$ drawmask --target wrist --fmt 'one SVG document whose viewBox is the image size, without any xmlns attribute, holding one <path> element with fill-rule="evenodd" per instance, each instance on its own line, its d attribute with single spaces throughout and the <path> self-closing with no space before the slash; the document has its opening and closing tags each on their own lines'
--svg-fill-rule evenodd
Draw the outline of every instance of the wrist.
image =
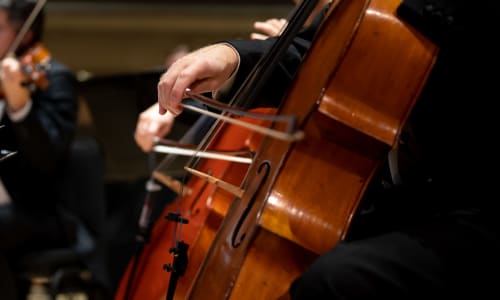
<svg viewBox="0 0 500 300">
<path fill-rule="evenodd" d="M 27 99 L 29 100 L 25 102 L 21 105 L 16 106 L 16 110 L 9 105 L 7 105 L 7 113 L 10 119 L 15 122 L 19 122 L 23 120 L 27 116 L 30 111 L 32 106 L 32 102 L 31 99 Z"/>
<path fill-rule="evenodd" d="M 14 113 L 15 113 L 21 110 L 27 105 L 27 101 L 22 103 L 18 103 L 12 104 L 8 103 L 7 107 L 9 112 Z"/>
<path fill-rule="evenodd" d="M 240 57 L 239 53 L 235 47 L 229 43 L 225 42 L 222 44 L 228 49 L 227 54 L 229 54 L 225 57 L 229 57 L 229 62 L 230 70 L 229 75 L 226 80 L 230 80 L 238 70 L 240 63 Z"/>
</svg>

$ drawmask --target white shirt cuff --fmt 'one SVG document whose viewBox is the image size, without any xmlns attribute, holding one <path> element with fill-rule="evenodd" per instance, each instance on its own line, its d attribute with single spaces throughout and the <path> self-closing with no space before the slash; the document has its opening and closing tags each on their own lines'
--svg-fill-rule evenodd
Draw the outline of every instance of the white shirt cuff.
<svg viewBox="0 0 500 300">
<path fill-rule="evenodd" d="M 223 43 L 226 45 L 232 48 L 235 52 L 237 54 L 238 60 L 237 66 L 231 75 L 224 83 L 220 88 L 212 92 L 212 95 L 213 99 L 220 99 L 222 95 L 228 93 L 232 86 L 236 77 L 240 64 L 240 57 L 238 52 L 232 45 L 228 43 Z"/>
<path fill-rule="evenodd" d="M 32 105 L 32 101 L 33 100 L 29 99 L 24 106 L 20 109 L 14 112 L 13 112 L 8 109 L 7 108 L 7 113 L 10 119 L 14 122 L 19 122 L 23 120 L 24 120 L 31 110 Z"/>
</svg>

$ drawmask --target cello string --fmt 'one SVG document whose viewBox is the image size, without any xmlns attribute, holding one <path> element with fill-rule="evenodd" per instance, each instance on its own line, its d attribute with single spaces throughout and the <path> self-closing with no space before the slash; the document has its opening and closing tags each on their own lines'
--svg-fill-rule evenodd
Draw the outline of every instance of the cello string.
<svg viewBox="0 0 500 300">
<path fill-rule="evenodd" d="M 286 49 L 293 39 L 296 34 L 302 27 L 319 0 L 305 0 L 294 7 L 288 19 L 288 24 L 282 34 L 276 40 L 271 47 L 268 53 L 262 57 L 233 97 L 229 102 L 230 105 L 238 104 L 237 106 L 243 107 L 247 106 L 245 102 L 250 101 L 247 99 L 253 99 L 257 94 L 258 90 L 262 87 L 263 79 L 271 75 L 271 66 L 275 64 L 283 55 Z M 213 136 L 217 134 L 222 126 L 218 126 L 221 121 L 218 117 L 216 121 L 194 151 L 191 159 L 185 166 L 193 168 L 198 157 L 197 152 L 205 151 L 209 146 L 209 142 Z M 222 109 L 220 115 L 230 116 L 230 113 Z M 259 83 L 257 88 L 256 83 Z"/>
<path fill-rule="evenodd" d="M 284 54 L 289 45 L 292 43 L 293 39 L 299 31 L 317 4 L 319 0 L 304 0 L 295 6 L 288 18 L 288 24 L 283 32 L 272 45 L 268 53 L 262 56 L 249 75 L 229 102 L 230 105 L 236 105 L 240 107 L 246 107 L 249 100 L 255 97 L 265 81 L 272 72 L 271 66 L 275 65 Z M 207 150 L 211 141 L 213 141 L 212 137 L 220 131 L 222 127 L 219 123 L 224 122 L 232 115 L 225 110 L 222 110 L 219 116 L 225 116 L 224 120 L 218 117 L 198 146 L 194 151 L 192 156 L 185 167 L 194 169 L 195 163 L 201 159 L 197 153 Z M 185 179 L 189 175 L 185 172 Z"/>
<path fill-rule="evenodd" d="M 235 105 L 239 107 L 247 108 L 251 99 L 255 99 L 266 81 L 272 73 L 272 66 L 276 65 L 292 42 L 294 38 L 303 26 L 318 2 L 318 0 L 304 0 L 295 6 L 288 18 L 288 24 L 282 34 L 275 40 L 266 54 L 261 57 L 250 73 L 231 99 L 228 105 Z M 206 150 L 208 147 L 208 140 L 213 134 L 212 129 L 206 137 L 202 140 L 196 151 Z M 229 113 L 222 108 L 220 115 L 217 119 L 216 124 L 222 121 L 220 116 L 229 117 Z M 197 157 L 193 154 L 193 158 Z M 190 164 L 188 167 L 192 167 Z"/>
<path fill-rule="evenodd" d="M 303 26 L 318 2 L 318 0 L 304 0 L 295 6 L 288 18 L 288 24 L 282 34 L 275 40 L 266 54 L 261 57 L 250 73 L 229 102 L 229 105 L 235 105 L 239 107 L 247 108 L 251 99 L 255 99 L 266 80 L 272 73 L 272 66 L 276 65 L 292 42 L 294 38 Z M 208 147 L 208 143 L 213 134 L 214 127 L 222 121 L 226 121 L 231 114 L 222 108 L 220 115 L 217 119 L 216 123 L 202 141 L 199 146 L 195 151 L 205 151 Z M 196 155 L 193 155 L 192 160 L 196 159 Z M 188 168 L 193 166 L 187 163 Z"/>
<path fill-rule="evenodd" d="M 233 105 L 235 104 L 240 107 L 247 108 L 250 99 L 254 99 L 253 95 L 257 95 L 257 91 L 259 91 L 265 81 L 263 78 L 270 76 L 272 68 L 283 55 L 296 34 L 303 25 L 315 6 L 318 0 L 303 0 L 299 5 L 295 6 L 289 24 L 283 33 L 272 46 L 268 54 L 264 55 L 253 69 L 250 75 L 243 84 L 229 103 Z M 215 134 L 221 131 L 222 126 L 226 121 L 218 118 L 216 120 L 198 146 L 194 151 L 192 156 L 189 160 L 185 167 L 192 168 L 196 161 L 202 159 L 196 155 L 196 152 L 207 150 Z M 174 230 L 176 241 L 180 241 L 182 224 L 176 224 Z M 229 118 L 232 114 L 228 111 L 222 110 L 219 115 Z M 167 292 L 167 297 L 174 296 Z M 183 176 L 188 176 L 187 171 Z M 181 210 L 179 213 L 182 214 Z"/>
</svg>

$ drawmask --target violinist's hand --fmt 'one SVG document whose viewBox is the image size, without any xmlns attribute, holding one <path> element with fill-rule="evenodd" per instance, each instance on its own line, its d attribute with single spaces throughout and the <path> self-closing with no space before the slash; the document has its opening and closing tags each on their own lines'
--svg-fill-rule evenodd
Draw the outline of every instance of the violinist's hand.
<svg viewBox="0 0 500 300">
<path fill-rule="evenodd" d="M 273 18 L 265 21 L 259 21 L 255 22 L 253 26 L 255 30 L 260 31 L 255 33 L 251 33 L 250 36 L 251 39 L 263 40 L 271 37 L 280 35 L 282 31 L 287 24 L 287 20 L 282 18 L 278 19 L 279 18 Z"/>
<path fill-rule="evenodd" d="M 168 111 L 176 116 L 182 112 L 181 100 L 185 97 L 184 92 L 189 87 L 193 93 L 201 93 L 213 91 L 219 89 L 238 67 L 239 61 L 239 56 L 236 50 L 229 45 L 224 43 L 220 43 L 201 48 L 184 56 L 173 63 L 161 77 L 158 86 L 158 95 L 159 111 L 161 115 Z"/>
<path fill-rule="evenodd" d="M 174 122 L 175 116 L 169 112 L 161 116 L 158 111 L 159 111 L 158 102 L 141 113 L 139 116 L 136 127 L 134 137 L 137 144 L 144 152 L 148 152 L 152 149 L 154 142 L 154 137 L 162 138 L 167 135 L 170 131 Z"/>
<path fill-rule="evenodd" d="M 1 61 L 0 77 L 1 83 L 5 98 L 9 110 L 14 112 L 24 107 L 30 98 L 30 93 L 28 89 L 24 86 L 22 84 L 26 79 L 21 66 L 20 62 L 16 59 L 12 57 L 7 57 Z"/>
</svg>

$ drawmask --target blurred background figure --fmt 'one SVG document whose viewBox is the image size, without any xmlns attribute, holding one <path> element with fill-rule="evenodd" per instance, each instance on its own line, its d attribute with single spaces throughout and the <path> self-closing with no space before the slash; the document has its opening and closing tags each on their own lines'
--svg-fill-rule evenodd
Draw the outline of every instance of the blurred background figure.
<svg viewBox="0 0 500 300">
<path fill-rule="evenodd" d="M 151 151 L 155 138 L 162 138 L 168 135 L 173 125 L 174 120 L 174 116 L 170 114 L 160 115 L 157 102 L 139 114 L 136 127 L 134 134 L 134 140 L 141 149 L 142 151 L 147 152 Z M 165 59 L 165 66 L 166 68 L 186 54 L 189 53 L 189 49 L 187 45 L 181 44 L 174 49 Z"/>
<path fill-rule="evenodd" d="M 254 28 L 257 32 L 253 32 L 250 34 L 250 38 L 256 40 L 262 40 L 271 37 L 280 35 L 285 28 L 287 24 L 287 20 L 284 18 L 273 18 L 263 21 L 257 21 L 253 24 Z M 311 13 L 311 15 L 304 24 L 305 27 L 307 27 L 326 4 L 332 0 L 319 0 L 318 3 Z M 295 0 L 292 1 L 297 5 L 301 1 Z"/>
<path fill-rule="evenodd" d="M 250 34 L 250 38 L 255 40 L 260 39 L 265 39 L 271 36 L 278 36 L 284 29 L 287 23 L 287 20 L 283 18 L 274 18 L 264 21 L 256 21 L 253 26 L 257 32 L 253 32 Z"/>
<path fill-rule="evenodd" d="M 184 44 L 180 44 L 172 50 L 170 54 L 165 58 L 165 67 L 167 67 L 186 54 L 189 53 L 189 49 L 190 50 L 188 46 Z"/>
<path fill-rule="evenodd" d="M 2 100 L 0 100 L 0 116 L 3 127 L 0 131 L 0 149 L 17 152 L 14 155 L 0 163 L 0 275 L 0 293 L 3 299 L 15 299 L 20 295 L 14 270 L 18 261 L 24 254 L 48 248 L 65 247 L 75 240 L 75 225 L 72 220 L 61 214 L 59 191 L 62 171 L 67 160 L 70 145 L 74 136 L 77 123 L 77 95 L 76 80 L 73 74 L 66 66 L 54 59 L 41 43 L 44 26 L 44 13 L 43 8 L 36 16 L 29 29 L 24 35 L 20 30 L 36 6 L 36 1 L 24 0 L 9 1 L 4 0 L 0 2 L 0 54 L 2 59 L 0 63 L 0 84 Z M 38 75 L 44 75 L 47 84 L 39 84 L 30 78 L 29 68 L 30 64 L 45 67 Z M 43 61 L 37 61 L 36 51 L 43 51 Z M 15 45 L 16 37 L 21 43 Z"/>
</svg>

